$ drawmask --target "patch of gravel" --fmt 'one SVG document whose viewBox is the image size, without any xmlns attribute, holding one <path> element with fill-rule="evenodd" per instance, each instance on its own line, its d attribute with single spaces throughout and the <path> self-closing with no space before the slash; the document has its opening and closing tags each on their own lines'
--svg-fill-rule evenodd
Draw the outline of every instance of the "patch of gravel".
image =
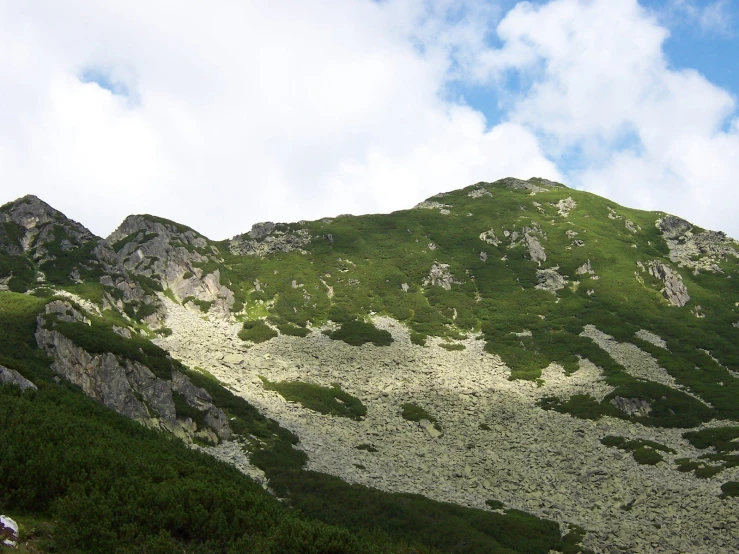
<svg viewBox="0 0 739 554">
<path fill-rule="evenodd" d="M 655 346 L 668 350 L 666 342 L 661 338 L 657 335 L 649 331 L 643 329 L 634 334 L 636 337 L 652 344 Z"/>
</svg>

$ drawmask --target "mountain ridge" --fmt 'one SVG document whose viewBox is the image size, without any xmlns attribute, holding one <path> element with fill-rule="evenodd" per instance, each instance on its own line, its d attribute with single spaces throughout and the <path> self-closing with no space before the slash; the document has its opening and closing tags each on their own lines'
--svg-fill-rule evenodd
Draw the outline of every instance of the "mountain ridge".
<svg viewBox="0 0 739 554">
<path fill-rule="evenodd" d="M 20 200 L 0 207 L 0 287 L 38 299 L 33 349 L 43 348 L 55 361 L 50 370 L 82 386 L 99 378 L 102 358 L 118 376 L 113 396 L 126 402 L 98 400 L 131 418 L 180 426 L 182 438 L 261 479 L 311 513 L 319 513 L 300 481 L 308 478 L 344 487 L 326 476 L 390 495 L 402 490 L 480 510 L 502 505 L 557 522 L 564 537 L 570 524 L 587 530 L 582 546 L 597 552 L 639 550 L 721 551 L 739 540 L 731 528 L 713 526 L 737 505 L 732 491 L 739 480 L 739 463 L 732 438 L 739 421 L 739 243 L 722 233 L 703 230 L 673 215 L 628 209 L 603 198 L 541 179 L 504 179 L 435 195 L 407 211 L 286 223 L 263 222 L 228 240 L 212 241 L 188 226 L 146 214 L 128 216 L 107 239 L 86 235 L 79 224 L 49 217 L 42 201 L 27 196 L 31 214 L 17 212 Z M 218 381 L 300 439 L 296 457 L 289 439 L 231 439 L 223 423 L 238 437 L 252 425 L 232 411 Z M 44 362 L 0 353 L 0 363 L 38 384 Z M 689 490 L 700 509 L 673 508 Z M 349 406 L 366 408 L 356 419 L 341 416 Z M 345 526 L 347 519 L 321 512 L 324 520 Z M 154 389 L 172 399 L 157 405 Z M 587 452 L 580 466 L 571 452 Z M 639 490 L 658 490 L 647 500 Z"/>
</svg>

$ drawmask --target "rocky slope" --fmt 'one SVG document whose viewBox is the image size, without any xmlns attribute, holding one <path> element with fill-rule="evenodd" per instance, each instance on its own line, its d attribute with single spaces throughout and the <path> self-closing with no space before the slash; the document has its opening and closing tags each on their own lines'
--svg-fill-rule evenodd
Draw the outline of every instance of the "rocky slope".
<svg viewBox="0 0 739 554">
<path fill-rule="evenodd" d="M 568 377 L 556 363 L 544 370 L 542 384 L 508 380 L 510 372 L 500 358 L 485 352 L 482 342 L 473 338 L 464 339 L 465 351 L 448 351 L 435 344 L 423 348 L 411 343 L 406 327 L 389 318 L 376 318 L 377 327 L 391 331 L 395 341 L 391 347 L 354 347 L 329 339 L 317 329 L 304 339 L 286 336 L 246 349 L 236 335 L 239 326 L 221 321 L 207 321 L 169 302 L 167 324 L 175 333 L 157 342 L 189 365 L 204 368 L 300 437 L 302 448 L 309 454 L 309 468 L 384 490 L 416 493 L 440 500 L 484 509 L 489 499 L 565 524 L 576 523 L 589 531 L 584 545 L 598 552 L 733 552 L 739 543 L 735 500 L 718 500 L 722 479 L 739 480 L 739 467 L 725 471 L 721 480 L 707 480 L 676 471 L 674 460 L 701 454 L 682 437 L 682 430 L 653 428 L 608 417 L 594 422 L 540 409 L 536 400 L 552 395 L 564 398 L 583 392 L 601 399 L 613 390 L 597 367 L 583 359 L 580 370 Z M 260 375 L 272 380 L 306 381 L 327 386 L 336 381 L 368 407 L 367 417 L 360 421 L 316 413 L 264 389 Z M 608 434 L 655 441 L 676 450 L 655 466 L 640 465 L 629 454 L 604 446 L 600 441 Z M 643 378 L 664 379 L 666 372 L 645 352 L 609 341 L 602 346 Z M 401 418 L 401 405 L 407 402 L 418 403 L 436 416 L 443 431 Z M 609 340 L 594 329 L 590 333 L 602 342 Z M 377 451 L 357 450 L 361 444 L 369 444 Z"/>
<path fill-rule="evenodd" d="M 721 233 L 700 229 L 673 215 L 633 210 L 544 179 L 506 179 L 438 195 L 411 209 L 387 215 L 349 216 L 291 224 L 260 223 L 229 241 L 213 242 L 188 227 L 149 215 L 129 216 L 111 236 L 102 240 L 32 196 L 0 207 L 0 288 L 43 296 L 54 294 L 37 318 L 34 344 L 52 360 L 49 368 L 101 403 L 148 426 L 168 430 L 268 485 L 267 476 L 251 461 L 275 440 L 235 430 L 219 400 L 191 380 L 198 374 L 211 375 L 299 438 L 299 448 L 308 455 L 308 469 L 385 491 L 417 493 L 436 500 L 483 509 L 516 509 L 558 522 L 563 534 L 574 524 L 588 531 L 583 545 L 597 552 L 731 552 L 739 550 L 737 486 L 739 475 L 739 243 Z M 268 383 L 338 387 L 366 406 L 366 415 L 354 419 L 323 414 L 283 395 Z M 0 366 L 0 379 L 24 386 L 21 375 Z M 409 404 L 426 411 L 416 422 L 402 416 Z M 151 345 L 150 339 L 170 353 L 174 361 Z"/>
</svg>

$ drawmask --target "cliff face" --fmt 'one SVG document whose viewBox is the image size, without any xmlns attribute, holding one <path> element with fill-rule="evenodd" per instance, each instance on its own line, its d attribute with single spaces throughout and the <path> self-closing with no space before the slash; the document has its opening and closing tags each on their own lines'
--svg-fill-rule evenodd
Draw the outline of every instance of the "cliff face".
<svg viewBox="0 0 739 554">
<path fill-rule="evenodd" d="M 76 344 L 61 332 L 54 329 L 55 322 L 90 324 L 89 320 L 69 303 L 58 300 L 46 305 L 45 316 L 40 315 L 37 322 L 36 340 L 40 348 L 53 359 L 51 367 L 55 372 L 80 388 L 89 396 L 117 412 L 150 427 L 160 428 L 188 440 L 199 438 L 214 444 L 229 438 L 231 433 L 225 413 L 213 404 L 210 395 L 204 390 L 193 385 L 187 377 L 174 370 L 169 380 L 160 379 L 146 365 L 109 352 L 91 353 Z M 178 393 L 189 406 L 202 415 L 201 423 L 197 423 L 190 417 L 179 417 L 174 397 Z"/>
<path fill-rule="evenodd" d="M 178 301 L 198 301 L 220 316 L 227 316 L 234 303 L 234 294 L 220 282 L 221 277 L 219 269 L 208 269 L 223 261 L 217 249 L 203 236 L 185 226 L 150 216 L 129 216 L 106 240 L 115 249 L 117 264 L 129 274 L 138 275 L 154 280 L 170 291 Z M 197 304 L 193 303 L 193 308 L 198 309 Z"/>
</svg>

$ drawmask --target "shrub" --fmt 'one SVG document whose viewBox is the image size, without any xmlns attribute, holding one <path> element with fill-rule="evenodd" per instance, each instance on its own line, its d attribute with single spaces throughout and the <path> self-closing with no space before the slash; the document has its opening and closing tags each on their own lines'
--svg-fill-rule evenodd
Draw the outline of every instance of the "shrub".
<svg viewBox="0 0 739 554">
<path fill-rule="evenodd" d="M 287 400 L 301 403 L 304 407 L 324 414 L 328 414 L 360 420 L 366 415 L 366 408 L 360 400 L 342 390 L 338 384 L 334 384 L 330 387 L 296 381 L 271 382 L 264 377 L 260 377 L 266 390 L 275 390 Z"/>
<path fill-rule="evenodd" d="M 372 343 L 376 346 L 389 346 L 393 341 L 391 334 L 387 331 L 377 329 L 372 323 L 356 320 L 350 320 L 342 324 L 340 328 L 329 335 L 333 340 L 341 340 L 353 346 L 360 346 L 367 343 Z"/>
<path fill-rule="evenodd" d="M 257 343 L 265 342 L 273 338 L 278 336 L 278 332 L 268 326 L 263 320 L 253 320 L 251 321 L 247 321 L 243 324 L 243 328 L 239 331 L 238 336 L 241 340 Z"/>
</svg>

